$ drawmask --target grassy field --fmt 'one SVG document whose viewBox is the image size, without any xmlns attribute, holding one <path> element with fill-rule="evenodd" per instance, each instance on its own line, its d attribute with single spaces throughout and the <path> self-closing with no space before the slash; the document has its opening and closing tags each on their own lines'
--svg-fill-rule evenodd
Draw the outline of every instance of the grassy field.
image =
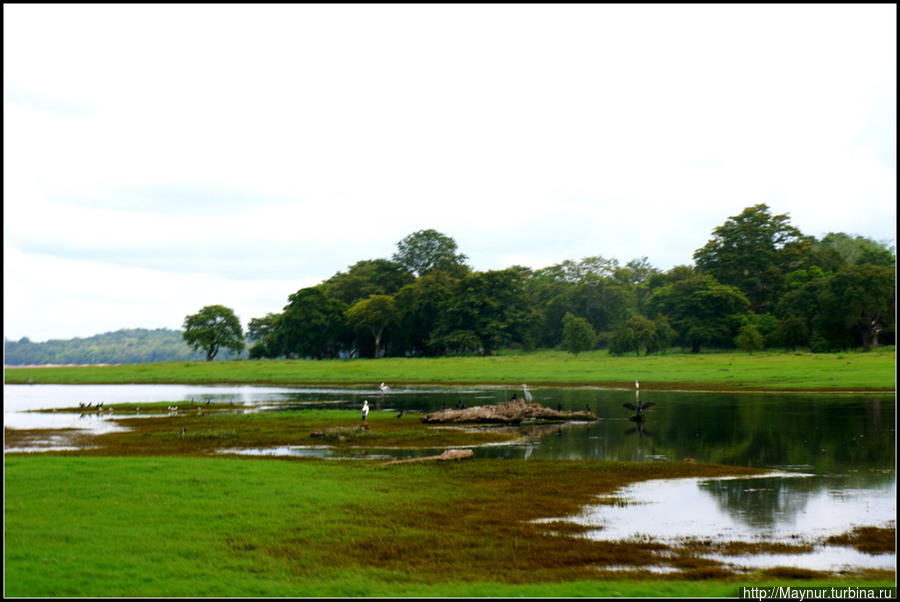
<svg viewBox="0 0 900 602">
<path fill-rule="evenodd" d="M 854 352 L 819 354 L 796 352 L 669 354 L 654 356 L 611 356 L 602 350 L 576 355 L 555 351 L 520 353 L 507 352 L 490 357 L 420 358 L 397 358 L 342 360 L 274 360 L 154 363 L 111 366 L 5 368 L 5 382 L 9 384 L 38 383 L 80 384 L 85 383 L 160 383 L 351 384 L 373 386 L 383 381 L 392 384 L 483 384 L 582 385 L 631 387 L 637 379 L 643 388 L 666 388 L 726 390 L 895 390 L 895 347 L 886 347 L 869 353 Z"/>
<path fill-rule="evenodd" d="M 195 457 L 84 457 L 43 455 L 6 455 L 5 460 L 5 595 L 35 597 L 273 597 L 516 596 L 545 597 L 655 596 L 736 597 L 739 586 L 761 584 L 893 585 L 893 574 L 869 574 L 837 578 L 800 570 L 771 570 L 750 575 L 732 575 L 688 550 L 672 549 L 651 542 L 605 543 L 566 535 L 528 519 L 569 515 L 596 496 L 624 483 L 647 478 L 752 473 L 752 469 L 682 463 L 642 464 L 598 462 L 474 460 L 455 462 L 385 465 L 370 461 L 349 462 Z M 682 570 L 674 577 L 641 570 L 661 551 Z M 605 572 L 596 568 L 610 564 L 632 566 L 631 572 Z"/>
</svg>

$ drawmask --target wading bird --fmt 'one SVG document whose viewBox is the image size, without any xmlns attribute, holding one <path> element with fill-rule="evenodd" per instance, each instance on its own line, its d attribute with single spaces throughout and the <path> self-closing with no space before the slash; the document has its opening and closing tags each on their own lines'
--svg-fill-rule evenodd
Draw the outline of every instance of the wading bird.
<svg viewBox="0 0 900 602">
<path fill-rule="evenodd" d="M 368 401 L 364 399 L 364 403 L 362 408 L 361 417 L 363 421 L 367 421 L 367 416 L 369 412 L 369 408 Z"/>
<path fill-rule="evenodd" d="M 385 393 L 390 390 L 390 387 L 383 382 L 379 385 L 379 389 L 381 393 Z"/>
<path fill-rule="evenodd" d="M 531 403 L 533 398 L 531 392 L 527 390 L 527 385 L 523 383 L 523 389 L 525 400 L 526 402 Z"/>
</svg>

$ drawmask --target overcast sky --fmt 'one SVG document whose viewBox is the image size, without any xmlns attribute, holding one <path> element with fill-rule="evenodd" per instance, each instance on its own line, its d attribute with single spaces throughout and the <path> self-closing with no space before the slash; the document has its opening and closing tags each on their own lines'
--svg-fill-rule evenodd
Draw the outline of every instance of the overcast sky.
<svg viewBox="0 0 900 602">
<path fill-rule="evenodd" d="M 645 256 L 660 269 L 688 263 L 717 226 L 752 204 L 765 203 L 807 234 L 819 237 L 833 230 L 894 242 L 896 210 L 896 5 L 876 5 L 236 5 L 232 4 L 4 5 L 4 336 L 14 340 L 83 337 L 124 328 L 180 328 L 185 316 L 213 303 L 232 307 L 242 322 L 282 310 L 290 293 L 321 282 L 359 260 L 391 257 L 403 236 L 429 227 L 451 236 L 476 270 L 502 269 L 517 264 L 535 268 L 595 255 L 626 261 Z"/>
</svg>

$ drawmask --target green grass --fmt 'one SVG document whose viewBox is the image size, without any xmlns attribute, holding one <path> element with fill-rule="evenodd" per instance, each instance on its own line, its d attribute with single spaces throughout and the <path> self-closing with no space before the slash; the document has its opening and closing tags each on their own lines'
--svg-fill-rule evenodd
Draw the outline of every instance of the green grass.
<svg viewBox="0 0 900 602">
<path fill-rule="evenodd" d="M 594 567 L 605 563 L 641 565 L 654 548 L 647 544 L 612 544 L 548 534 L 527 519 L 573 513 L 593 496 L 631 481 L 659 477 L 745 473 L 753 470 L 681 463 L 652 463 L 472 460 L 461 462 L 384 466 L 372 462 L 296 461 L 264 459 L 157 457 L 68 457 L 41 454 L 5 456 L 5 595 L 13 597 L 271 597 L 516 596 L 563 597 L 586 596 L 736 596 L 739 585 L 792 582 L 763 573 L 710 579 L 716 572 L 689 554 L 674 552 L 674 560 L 687 570 L 680 576 L 598 574 Z M 893 573 L 839 578 L 816 575 L 800 584 L 893 585 Z"/>
<path fill-rule="evenodd" d="M 38 383 L 171 383 L 337 384 L 374 386 L 383 381 L 393 384 L 500 384 L 630 386 L 637 379 L 643 388 L 668 388 L 730 390 L 895 390 L 896 349 L 892 346 L 865 353 L 855 352 L 816 354 L 802 352 L 714 353 L 671 353 L 654 356 L 610 356 L 604 350 L 575 355 L 559 351 L 504 353 L 489 357 L 421 358 L 397 358 L 342 360 L 272 360 L 156 363 L 90 367 L 6 368 L 4 381 L 9 384 Z"/>
</svg>

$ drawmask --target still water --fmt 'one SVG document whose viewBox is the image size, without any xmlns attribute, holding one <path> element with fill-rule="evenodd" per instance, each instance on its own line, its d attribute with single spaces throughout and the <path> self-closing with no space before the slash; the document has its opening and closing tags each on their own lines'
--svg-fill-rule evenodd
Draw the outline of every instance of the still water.
<svg viewBox="0 0 900 602">
<path fill-rule="evenodd" d="M 638 484 L 619 493 L 630 504 L 589 507 L 572 520 L 596 527 L 595 537 L 678 537 L 711 536 L 750 540 L 802 534 L 814 538 L 845 532 L 856 526 L 893 526 L 896 515 L 895 436 L 895 398 L 893 394 L 854 394 L 718 393 L 642 391 L 640 402 L 654 402 L 642 422 L 633 422 L 623 403 L 636 401 L 636 391 L 585 388 L 530 388 L 537 403 L 566 410 L 590 410 L 601 418 L 596 422 L 523 429 L 523 439 L 515 444 L 477 447 L 476 457 L 657 461 L 693 459 L 697 461 L 777 469 L 779 476 L 751 479 L 686 479 Z M 396 387 L 383 394 L 376 388 L 321 388 L 159 385 L 5 385 L 4 390 L 4 426 L 11 428 L 81 428 L 100 431 L 119 427 L 107 418 L 66 413 L 36 414 L 26 410 L 72 407 L 79 403 L 194 402 L 234 403 L 237 411 L 283 411 L 289 409 L 332 407 L 358 409 L 366 399 L 375 411 L 418 413 L 449 407 L 491 404 L 509 400 L 522 387 L 484 387 L 456 388 Z M 878 555 L 855 559 L 848 547 L 833 560 L 825 546 L 804 560 L 811 569 L 848 565 L 895 569 L 896 555 Z M 343 459 L 349 453 L 313 446 L 230 451 L 266 455 L 291 455 Z M 350 457 L 404 457 L 437 453 L 443 450 L 368 450 Z"/>
</svg>

